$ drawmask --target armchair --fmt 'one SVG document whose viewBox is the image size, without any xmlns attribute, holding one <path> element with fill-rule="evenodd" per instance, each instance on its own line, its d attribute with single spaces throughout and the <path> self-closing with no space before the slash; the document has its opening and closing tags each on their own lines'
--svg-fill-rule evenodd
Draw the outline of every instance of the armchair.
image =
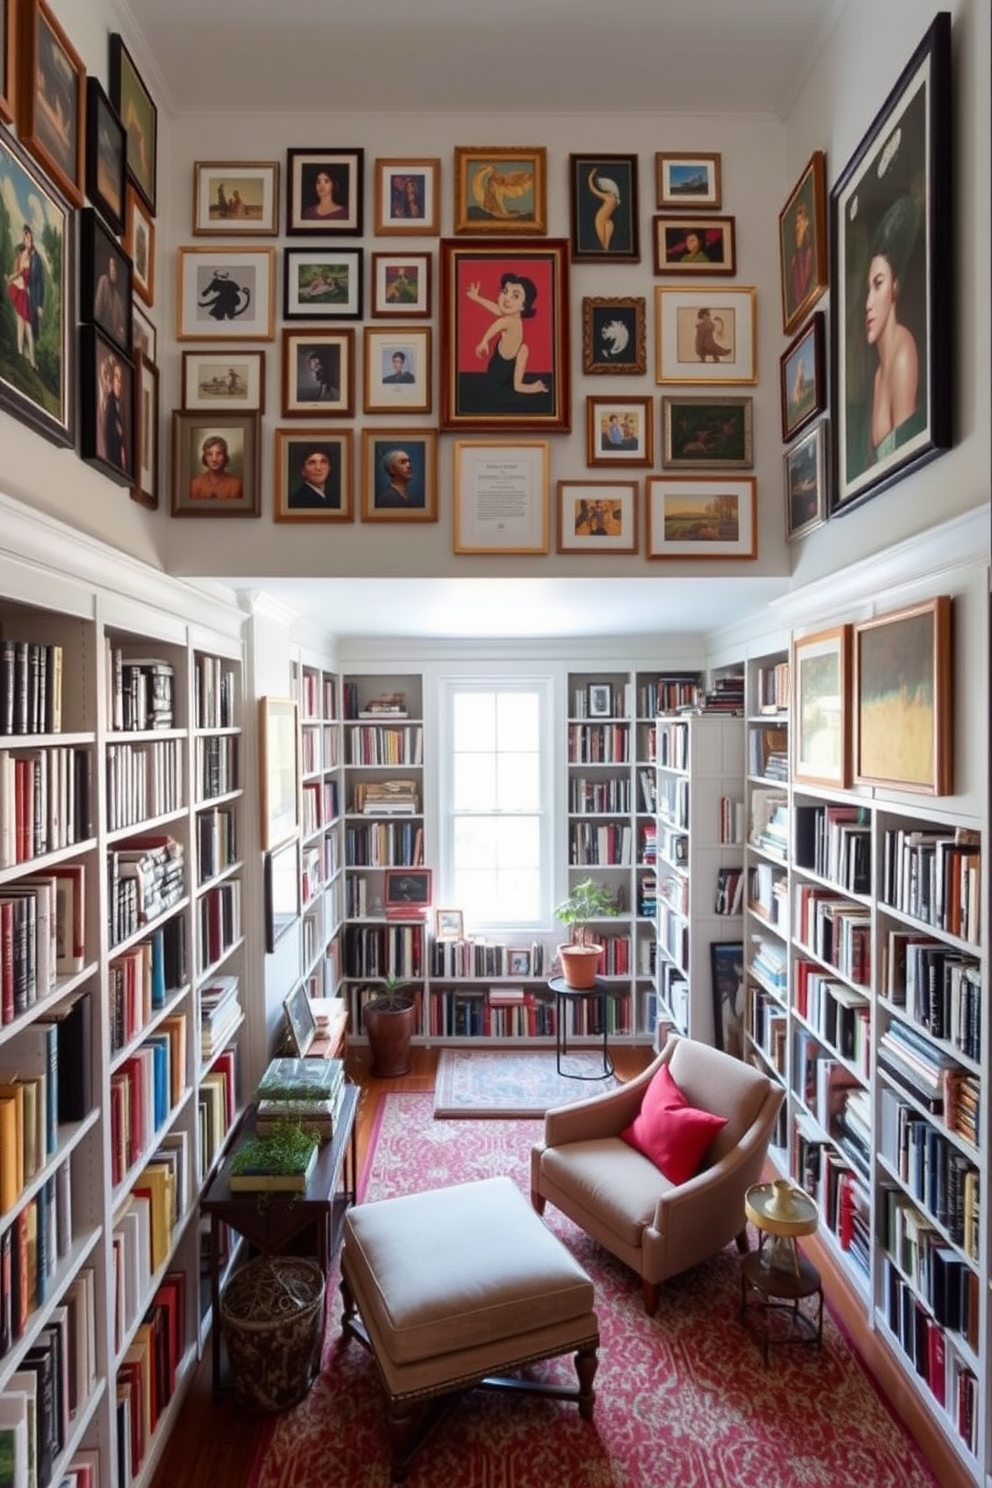
<svg viewBox="0 0 992 1488">
<path fill-rule="evenodd" d="M 742 1252 L 747 1250 L 744 1196 L 748 1187 L 760 1180 L 770 1138 L 783 1095 L 781 1088 L 755 1067 L 703 1044 L 673 1036 L 655 1061 L 637 1077 L 607 1093 L 546 1112 L 544 1140 L 531 1150 L 531 1201 L 540 1215 L 548 1200 L 642 1277 L 645 1310 L 651 1315 L 657 1308 L 662 1282 L 711 1256 L 735 1237 Z M 691 1105 L 728 1119 L 710 1146 L 701 1170 L 680 1185 L 671 1183 L 653 1163 L 621 1138 L 620 1133 L 636 1118 L 650 1080 L 664 1063 Z"/>
</svg>

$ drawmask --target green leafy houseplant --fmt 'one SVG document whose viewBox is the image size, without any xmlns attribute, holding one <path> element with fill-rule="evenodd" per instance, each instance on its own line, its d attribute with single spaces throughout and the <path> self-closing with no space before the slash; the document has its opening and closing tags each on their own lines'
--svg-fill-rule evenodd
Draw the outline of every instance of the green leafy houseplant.
<svg viewBox="0 0 992 1488">
<path fill-rule="evenodd" d="M 588 877 L 572 887 L 567 898 L 556 907 L 555 914 L 558 920 L 569 928 L 571 940 L 558 948 L 564 980 L 569 987 L 576 990 L 588 990 L 594 986 L 603 946 L 590 941 L 589 922 L 612 917 L 620 913 L 619 905 L 603 885 Z"/>
<path fill-rule="evenodd" d="M 414 1001 L 412 994 L 408 990 L 408 984 L 405 979 L 391 975 L 381 978 L 379 985 L 380 990 L 365 1005 L 367 1011 L 370 1007 L 376 1011 L 394 1012 L 413 1007 Z"/>
<path fill-rule="evenodd" d="M 392 1077 L 408 1073 L 410 1068 L 410 1052 L 416 1016 L 416 999 L 404 979 L 391 975 L 380 979 L 378 990 L 364 1003 L 363 1020 L 371 1051 L 371 1070 L 375 1076 Z"/>
<path fill-rule="evenodd" d="M 319 1144 L 319 1136 L 303 1124 L 287 1121 L 262 1134 L 257 1133 L 248 1138 L 235 1155 L 231 1167 L 232 1178 L 258 1175 L 289 1179 L 305 1174 L 308 1169 L 313 1151 Z"/>
</svg>

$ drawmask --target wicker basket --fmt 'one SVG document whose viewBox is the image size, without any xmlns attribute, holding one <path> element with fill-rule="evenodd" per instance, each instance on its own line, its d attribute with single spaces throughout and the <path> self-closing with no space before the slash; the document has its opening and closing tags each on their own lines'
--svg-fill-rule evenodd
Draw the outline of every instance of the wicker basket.
<svg viewBox="0 0 992 1488">
<path fill-rule="evenodd" d="M 320 1267 L 312 1260 L 289 1256 L 253 1260 L 235 1273 L 222 1294 L 220 1309 L 236 1398 L 246 1409 L 265 1412 L 280 1411 L 304 1398 L 319 1368 L 323 1335 L 325 1284 Z"/>
</svg>

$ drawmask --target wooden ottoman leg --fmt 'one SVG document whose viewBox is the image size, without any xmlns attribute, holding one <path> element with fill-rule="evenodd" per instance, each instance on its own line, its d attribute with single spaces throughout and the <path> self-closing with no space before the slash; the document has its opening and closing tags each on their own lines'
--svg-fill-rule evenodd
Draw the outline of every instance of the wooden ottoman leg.
<svg viewBox="0 0 992 1488">
<path fill-rule="evenodd" d="M 595 1344 L 582 1345 L 576 1353 L 574 1361 L 579 1384 L 579 1412 L 582 1419 L 592 1420 L 595 1396 L 593 1385 L 598 1366 L 597 1348 Z"/>
<path fill-rule="evenodd" d="M 340 1281 L 340 1289 L 343 1304 L 342 1323 L 343 1336 L 345 1340 L 352 1336 L 356 1336 L 354 1322 L 357 1312 L 357 1305 L 353 1294 L 346 1280 L 342 1277 Z"/>
</svg>

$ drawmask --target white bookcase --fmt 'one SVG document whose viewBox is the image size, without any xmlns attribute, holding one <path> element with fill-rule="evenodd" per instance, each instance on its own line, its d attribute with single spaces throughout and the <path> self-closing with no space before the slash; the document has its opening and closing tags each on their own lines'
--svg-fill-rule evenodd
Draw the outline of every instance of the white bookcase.
<svg viewBox="0 0 992 1488">
<path fill-rule="evenodd" d="M 300 962 L 304 984 L 310 997 L 327 998 L 337 996 L 341 985 L 342 930 L 344 907 L 343 814 L 342 806 L 343 780 L 339 677 L 318 664 L 299 659 L 293 666 L 293 690 L 299 704 L 302 797 Z"/>
</svg>

